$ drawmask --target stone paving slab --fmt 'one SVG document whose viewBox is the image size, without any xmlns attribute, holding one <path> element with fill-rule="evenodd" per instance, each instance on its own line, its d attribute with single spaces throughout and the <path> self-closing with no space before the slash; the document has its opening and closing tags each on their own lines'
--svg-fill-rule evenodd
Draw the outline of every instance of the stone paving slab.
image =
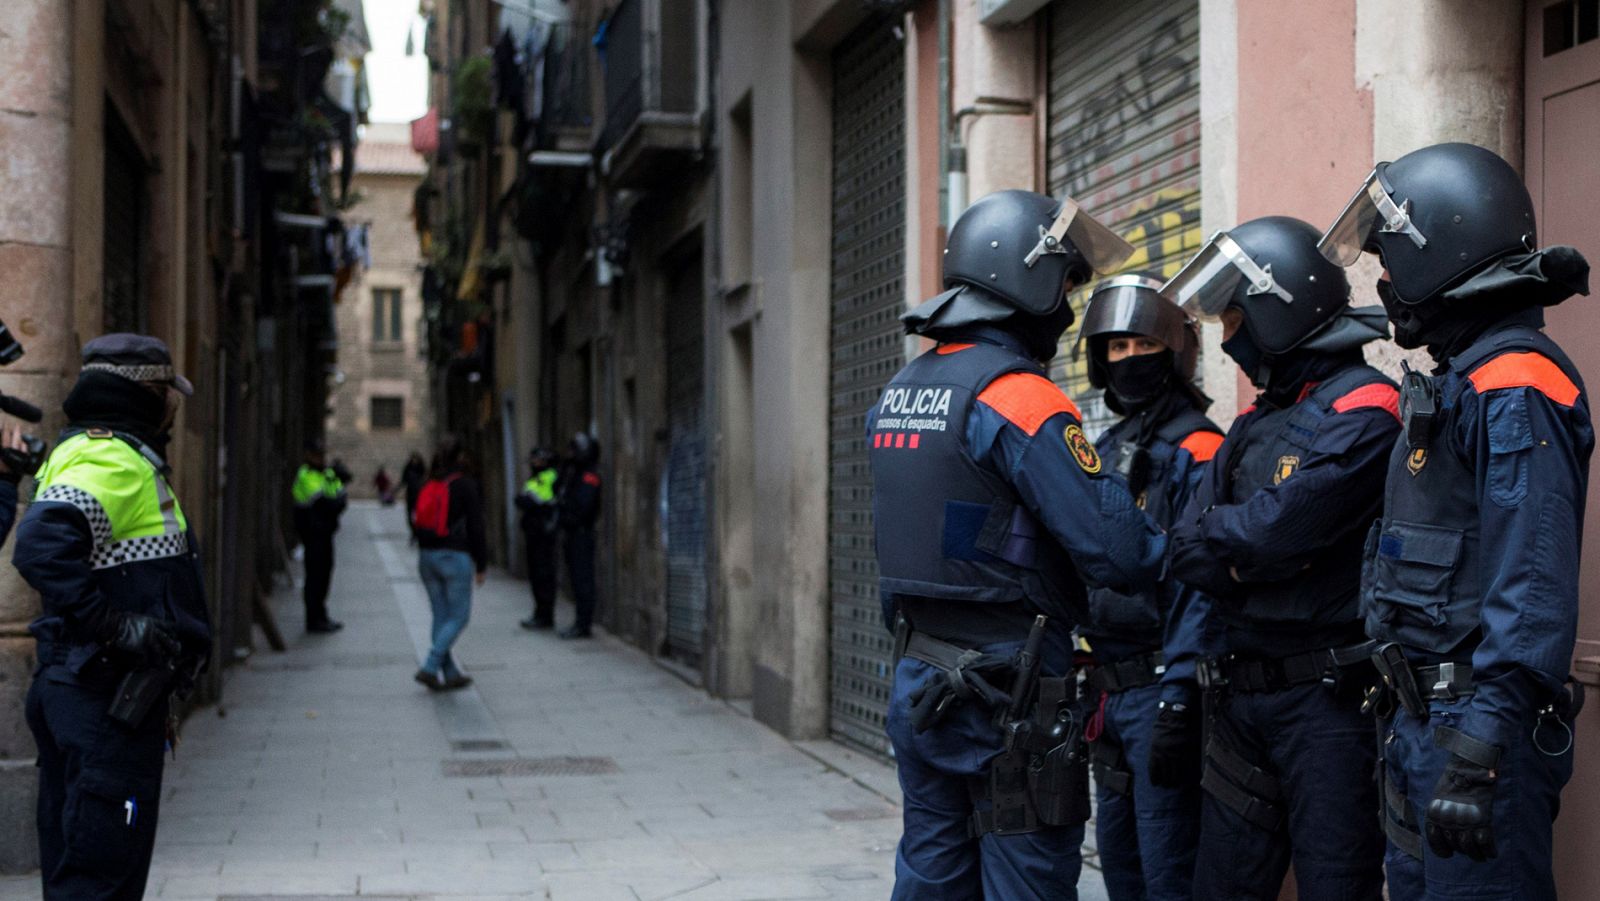
<svg viewBox="0 0 1600 901">
<path fill-rule="evenodd" d="M 262 650 L 229 673 L 224 705 L 194 712 L 166 778 L 161 822 L 148 897 L 189 901 L 506 901 L 513 899 L 756 901 L 760 899 L 884 899 L 890 892 L 899 827 L 898 788 L 891 765 L 827 742 L 791 743 L 750 718 L 746 709 L 708 697 L 638 651 L 607 636 L 576 644 L 516 627 L 530 603 L 525 583 L 495 573 L 475 594 L 473 618 L 456 654 L 477 685 L 451 696 L 432 695 L 412 681 L 429 617 L 399 509 L 356 503 L 341 529 L 330 610 L 347 628 L 331 637 L 303 634 L 297 597 L 284 591 L 274 606 L 291 648 L 283 654 Z M 589 775 L 446 776 L 446 761 L 544 759 L 564 756 L 611 758 L 616 770 Z M 37 901 L 37 876 L 0 878 L 0 901 Z M 1096 871 L 1085 870 L 1084 900 L 1103 898 Z"/>
</svg>

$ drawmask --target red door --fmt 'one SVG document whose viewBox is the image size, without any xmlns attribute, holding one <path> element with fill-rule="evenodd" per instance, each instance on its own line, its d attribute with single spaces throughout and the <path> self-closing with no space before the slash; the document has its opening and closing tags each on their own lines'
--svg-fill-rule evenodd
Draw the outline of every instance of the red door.
<svg viewBox="0 0 1600 901">
<path fill-rule="evenodd" d="M 1526 9 L 1526 178 L 1537 209 L 1540 245 L 1567 244 L 1577 247 L 1597 269 L 1591 281 L 1600 289 L 1600 0 L 1529 0 Z M 1556 866 L 1562 897 L 1586 897 L 1600 881 L 1600 866 L 1592 850 L 1600 844 L 1600 762 L 1600 704 L 1588 705 L 1577 725 L 1576 776 L 1565 790 L 1556 832 Z M 1600 685 L 1600 479 L 1592 469 L 1586 517 L 1580 596 L 1581 611 L 1574 671 L 1591 686 Z M 1574 299 L 1549 311 L 1547 331 L 1561 342 L 1587 380 L 1592 404 L 1600 385 L 1600 305 L 1594 297 Z"/>
</svg>

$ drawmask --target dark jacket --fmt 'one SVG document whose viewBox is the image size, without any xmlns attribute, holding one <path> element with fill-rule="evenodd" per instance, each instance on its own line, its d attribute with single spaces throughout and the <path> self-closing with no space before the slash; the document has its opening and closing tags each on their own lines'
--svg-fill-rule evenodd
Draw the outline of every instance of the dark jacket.
<svg viewBox="0 0 1600 901">
<path fill-rule="evenodd" d="M 426 530 L 415 530 L 419 548 L 426 550 L 441 549 L 463 551 L 471 555 L 478 573 L 485 571 L 488 564 L 488 553 L 485 526 L 485 515 L 481 492 L 477 481 L 469 475 L 459 474 L 449 483 L 449 535 L 441 537 Z"/>
</svg>

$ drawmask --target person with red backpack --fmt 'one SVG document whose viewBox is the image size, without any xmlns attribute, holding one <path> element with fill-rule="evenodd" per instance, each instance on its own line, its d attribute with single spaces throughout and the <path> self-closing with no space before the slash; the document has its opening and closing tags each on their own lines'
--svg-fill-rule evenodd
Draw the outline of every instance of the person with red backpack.
<svg viewBox="0 0 1600 901">
<path fill-rule="evenodd" d="M 438 443 L 428 478 L 419 491 L 412 522 L 419 547 L 419 572 L 432 608 L 432 648 L 414 679 L 434 691 L 464 688 L 473 681 L 459 670 L 450 651 L 469 621 L 474 580 L 479 586 L 485 581 L 487 566 L 487 547 L 482 496 L 477 480 L 467 473 L 466 456 L 460 438 L 448 434 Z"/>
</svg>

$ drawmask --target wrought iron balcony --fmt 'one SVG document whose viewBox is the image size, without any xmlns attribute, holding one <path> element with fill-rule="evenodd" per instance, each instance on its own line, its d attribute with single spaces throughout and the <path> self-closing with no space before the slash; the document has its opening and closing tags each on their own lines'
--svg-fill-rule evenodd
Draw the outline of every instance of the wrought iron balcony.
<svg viewBox="0 0 1600 901">
<path fill-rule="evenodd" d="M 701 28 L 695 0 L 623 0 L 606 23 L 603 40 L 598 42 L 603 62 L 605 94 L 605 120 L 600 139 L 603 169 L 614 184 L 640 187 L 671 171 L 671 164 L 694 155 L 702 146 L 700 63 Z"/>
</svg>

